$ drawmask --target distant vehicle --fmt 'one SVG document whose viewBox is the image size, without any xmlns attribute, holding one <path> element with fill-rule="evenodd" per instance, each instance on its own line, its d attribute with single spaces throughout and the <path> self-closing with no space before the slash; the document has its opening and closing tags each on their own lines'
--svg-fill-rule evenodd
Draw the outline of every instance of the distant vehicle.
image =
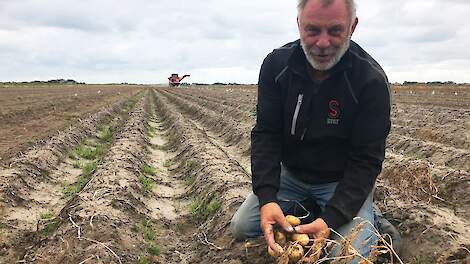
<svg viewBox="0 0 470 264">
<path fill-rule="evenodd" d="M 169 86 L 172 87 L 178 87 L 183 79 L 187 77 L 190 77 L 190 75 L 185 75 L 181 77 L 179 77 L 177 73 L 174 73 L 168 78 L 169 82 Z"/>
</svg>

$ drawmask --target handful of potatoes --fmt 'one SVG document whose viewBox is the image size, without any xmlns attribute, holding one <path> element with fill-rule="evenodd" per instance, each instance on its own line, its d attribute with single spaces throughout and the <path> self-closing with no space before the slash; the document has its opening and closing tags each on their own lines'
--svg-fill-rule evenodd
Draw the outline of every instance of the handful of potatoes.
<svg viewBox="0 0 470 264">
<path fill-rule="evenodd" d="M 288 264 L 289 263 L 298 263 L 301 259 L 303 263 L 312 263 L 317 260 L 318 260 L 321 254 L 321 250 L 325 244 L 325 239 L 312 239 L 306 234 L 301 234 L 295 233 L 291 234 L 280 231 L 275 231 L 274 236 L 276 243 L 276 251 L 272 250 L 268 245 L 268 254 L 278 259 L 278 263 Z M 293 227 L 300 225 L 301 222 L 299 218 L 288 214 L 286 217 L 287 222 Z"/>
</svg>

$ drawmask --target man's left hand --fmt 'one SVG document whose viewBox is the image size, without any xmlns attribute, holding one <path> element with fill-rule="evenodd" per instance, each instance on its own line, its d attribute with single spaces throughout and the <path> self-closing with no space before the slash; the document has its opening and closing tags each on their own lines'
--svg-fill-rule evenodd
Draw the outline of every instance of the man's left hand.
<svg viewBox="0 0 470 264">
<path fill-rule="evenodd" d="M 295 231 L 298 233 L 308 234 L 313 235 L 314 238 L 328 238 L 330 233 L 329 227 L 326 223 L 322 218 L 319 218 L 309 224 L 301 225 L 295 227 Z"/>
</svg>

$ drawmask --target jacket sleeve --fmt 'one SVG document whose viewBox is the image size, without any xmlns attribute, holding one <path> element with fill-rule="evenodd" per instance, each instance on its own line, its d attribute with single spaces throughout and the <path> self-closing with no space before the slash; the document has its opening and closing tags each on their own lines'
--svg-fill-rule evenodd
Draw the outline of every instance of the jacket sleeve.
<svg viewBox="0 0 470 264">
<path fill-rule="evenodd" d="M 351 150 L 349 154 L 349 159 L 345 170 L 343 179 L 340 181 L 333 196 L 327 204 L 325 209 L 321 216 L 330 228 L 336 229 L 342 225 L 352 220 L 357 214 L 373 188 L 377 177 L 381 171 L 383 161 L 385 157 L 385 142 L 391 127 L 390 116 L 390 95 L 388 81 L 380 80 L 376 79 L 365 86 L 361 94 L 359 101 L 360 103 L 358 113 L 355 119 L 350 140 Z"/>
<path fill-rule="evenodd" d="M 265 59 L 261 67 L 258 85 L 257 114 L 256 124 L 252 130 L 251 135 L 251 155 L 252 183 L 253 191 L 257 196 L 261 206 L 267 203 L 277 201 L 276 196 L 279 189 L 280 167 L 282 142 L 282 116 L 281 93 L 280 89 L 275 83 L 275 74 L 273 70 L 272 52 Z"/>
</svg>

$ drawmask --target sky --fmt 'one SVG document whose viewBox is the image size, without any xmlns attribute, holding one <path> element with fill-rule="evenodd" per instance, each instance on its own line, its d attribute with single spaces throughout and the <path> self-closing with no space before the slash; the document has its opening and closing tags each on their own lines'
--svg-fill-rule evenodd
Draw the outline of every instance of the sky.
<svg viewBox="0 0 470 264">
<path fill-rule="evenodd" d="M 185 81 L 195 83 L 231 82 L 244 83 L 257 83 L 259 68 L 265 56 L 274 49 L 298 38 L 296 0 L 258 0 L 254 1 L 226 0 L 65 0 L 0 0 L 0 81 L 27 81 L 57 79 L 61 78 L 90 83 L 166 83 L 170 73 L 191 74 Z M 358 25 L 352 39 L 358 43 L 382 65 L 391 82 L 418 81 L 449 81 L 470 83 L 470 25 L 468 18 L 470 14 L 470 0 L 415 0 L 411 1 L 357 0 Z"/>
</svg>

